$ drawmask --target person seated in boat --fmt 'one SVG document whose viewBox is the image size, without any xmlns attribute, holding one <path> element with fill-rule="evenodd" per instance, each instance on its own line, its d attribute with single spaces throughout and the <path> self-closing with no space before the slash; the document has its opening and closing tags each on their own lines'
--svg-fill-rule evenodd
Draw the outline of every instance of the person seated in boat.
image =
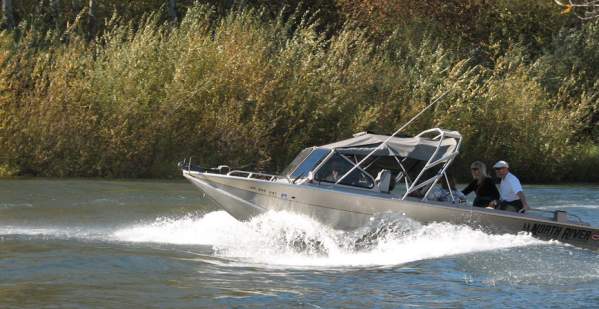
<svg viewBox="0 0 599 309">
<path fill-rule="evenodd" d="M 455 178 L 450 176 L 448 176 L 449 183 L 446 181 L 442 181 L 441 186 L 445 189 L 447 193 L 444 201 L 452 201 L 460 203 L 464 203 L 466 201 L 466 197 L 465 196 L 461 191 L 457 189 L 455 182 Z M 451 191 L 451 194 L 448 192 Z M 452 198 L 452 194 L 453 196 L 453 201 Z"/>
<path fill-rule="evenodd" d="M 505 161 L 499 161 L 492 167 L 494 167 L 497 177 L 501 179 L 500 188 L 499 186 L 500 199 L 492 202 L 491 204 L 496 208 L 503 210 L 520 212 L 523 213 L 529 209 L 526 198 L 523 192 L 521 184 L 518 178 L 509 172 L 509 164 Z"/>
<path fill-rule="evenodd" d="M 325 176 L 320 179 L 322 181 L 330 182 L 334 183 L 338 181 L 340 177 L 342 177 L 344 173 L 341 171 L 344 170 L 344 166 L 340 162 L 336 160 L 332 160 L 332 161 L 328 168 L 328 172 Z"/>
<path fill-rule="evenodd" d="M 461 203 L 465 202 L 465 197 L 462 192 L 456 189 L 455 182 L 454 178 L 448 176 L 449 184 L 443 177 L 439 180 L 440 184 L 438 184 L 433 188 L 429 194 L 428 199 L 433 200 L 445 202 L 456 202 Z"/>
<path fill-rule="evenodd" d="M 336 183 L 340 180 L 339 184 L 349 186 L 365 188 L 373 188 L 374 184 L 373 180 L 361 170 L 357 168 L 353 169 L 354 165 L 348 160 L 340 155 L 336 154 L 324 164 L 324 166 L 317 171 L 314 176 L 314 181 L 321 182 Z M 350 171 L 353 170 L 346 177 L 342 179 L 343 176 Z"/>
<path fill-rule="evenodd" d="M 486 165 L 480 161 L 476 161 L 471 164 L 470 168 L 472 173 L 473 181 L 465 188 L 461 191 L 465 196 L 475 191 L 475 198 L 473 202 L 473 206 L 478 207 L 489 207 L 489 204 L 493 201 L 499 200 L 500 196 L 496 186 L 492 178 L 487 173 Z"/>
</svg>

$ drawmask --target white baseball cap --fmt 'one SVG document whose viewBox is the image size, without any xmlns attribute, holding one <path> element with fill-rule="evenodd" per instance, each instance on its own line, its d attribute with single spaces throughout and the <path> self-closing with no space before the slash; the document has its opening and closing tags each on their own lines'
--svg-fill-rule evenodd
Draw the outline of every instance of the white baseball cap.
<svg viewBox="0 0 599 309">
<path fill-rule="evenodd" d="M 497 162 L 496 162 L 493 167 L 494 168 L 509 168 L 509 166 L 507 162 L 502 160 Z"/>
</svg>

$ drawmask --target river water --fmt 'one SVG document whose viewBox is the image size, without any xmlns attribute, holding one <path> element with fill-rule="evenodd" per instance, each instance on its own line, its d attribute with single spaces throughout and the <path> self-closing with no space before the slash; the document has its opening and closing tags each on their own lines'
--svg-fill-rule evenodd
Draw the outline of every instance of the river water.
<svg viewBox="0 0 599 309">
<path fill-rule="evenodd" d="M 599 253 L 554 242 L 539 241 L 527 235 L 490 235 L 462 226 L 443 224 L 420 225 L 412 222 L 399 223 L 390 218 L 381 218 L 362 230 L 380 231 L 365 245 L 357 246 L 360 233 L 336 231 L 303 216 L 282 212 L 265 214 L 249 222 L 239 222 L 217 208 L 190 184 L 180 181 L 0 180 L 0 308 L 75 308 L 88 307 L 121 308 L 307 307 L 380 308 L 414 307 L 435 308 L 521 307 L 532 308 L 599 308 Z M 599 226 L 599 186 L 524 186 L 531 206 L 548 210 L 565 209 L 595 226 Z"/>
</svg>

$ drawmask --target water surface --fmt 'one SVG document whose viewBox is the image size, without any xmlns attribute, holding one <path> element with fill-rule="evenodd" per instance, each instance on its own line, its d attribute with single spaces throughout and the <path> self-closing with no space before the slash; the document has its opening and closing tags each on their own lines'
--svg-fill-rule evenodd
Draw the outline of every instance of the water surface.
<svg viewBox="0 0 599 309">
<path fill-rule="evenodd" d="M 383 216 L 361 230 L 352 232 L 335 231 L 304 216 L 282 212 L 265 214 L 249 222 L 239 222 L 217 208 L 186 182 L 143 181 L 49 180 L 0 180 L 0 308 L 85 307 L 206 308 L 238 306 L 243 307 L 336 307 L 353 308 L 376 307 L 472 308 L 485 307 L 553 307 L 590 308 L 599 305 L 599 254 L 556 242 L 539 241 L 527 235 L 489 235 L 467 227 L 444 224 L 421 225 Z M 595 226 L 599 226 L 599 186 L 524 186 L 531 206 L 548 210 L 564 209 L 579 216 Z M 375 238 L 362 243 L 363 233 L 379 230 Z"/>
</svg>

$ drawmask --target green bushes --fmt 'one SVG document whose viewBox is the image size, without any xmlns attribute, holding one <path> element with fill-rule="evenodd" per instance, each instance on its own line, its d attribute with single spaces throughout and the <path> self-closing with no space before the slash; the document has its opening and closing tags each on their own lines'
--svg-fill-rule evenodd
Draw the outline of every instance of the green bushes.
<svg viewBox="0 0 599 309">
<path fill-rule="evenodd" d="M 434 125 L 459 130 L 466 138 L 458 170 L 477 158 L 490 162 L 500 159 L 507 159 L 523 178 L 532 181 L 569 180 L 590 181 L 599 180 L 599 173 L 585 172 L 597 168 L 597 148 L 590 143 L 598 131 L 590 128 L 597 105 L 596 84 L 588 79 L 596 78 L 597 71 L 588 68 L 582 76 L 579 69 L 594 56 L 581 57 L 573 64 L 552 65 L 560 55 L 575 55 L 575 50 L 562 45 L 531 59 L 529 47 L 506 39 L 505 51 L 481 61 L 471 56 L 471 52 L 432 30 L 417 35 L 419 24 L 409 24 L 374 39 L 369 29 L 348 21 L 335 32 L 323 34 L 321 26 L 302 14 L 272 18 L 263 11 L 238 8 L 221 17 L 210 6 L 196 5 L 189 9 L 178 26 L 162 22 L 159 16 L 152 15 L 134 23 L 111 19 L 102 34 L 90 43 L 83 34 L 43 31 L 22 23 L 18 38 L 7 32 L 0 33 L 0 155 L 0 172 L 56 176 L 162 177 L 178 174 L 174 162 L 189 156 L 202 165 L 228 164 L 235 167 L 280 171 L 300 149 L 344 138 L 359 130 L 391 132 L 414 115 L 433 98 L 449 88 L 453 89 L 435 109 L 417 121 L 406 133 L 414 133 Z M 577 33 L 590 51 L 598 47 L 595 31 Z M 569 35 L 560 34 L 555 40 L 570 41 Z"/>
</svg>

